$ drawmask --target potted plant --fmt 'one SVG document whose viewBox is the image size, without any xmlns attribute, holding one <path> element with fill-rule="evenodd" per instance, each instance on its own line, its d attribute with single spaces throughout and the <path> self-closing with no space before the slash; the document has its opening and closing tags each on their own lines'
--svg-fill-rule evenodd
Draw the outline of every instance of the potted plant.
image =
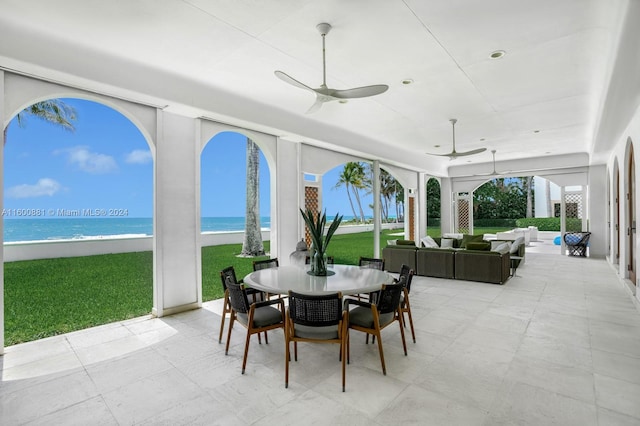
<svg viewBox="0 0 640 426">
<path fill-rule="evenodd" d="M 312 275 L 323 276 L 327 276 L 326 257 L 326 253 L 327 247 L 333 235 L 342 221 L 343 216 L 336 215 L 329 227 L 325 237 L 326 215 L 326 211 L 321 214 L 319 211 L 316 215 L 308 208 L 306 212 L 301 209 L 299 209 L 309 230 L 312 242 L 310 253 L 310 260 L 311 268 L 310 272 Z"/>
</svg>

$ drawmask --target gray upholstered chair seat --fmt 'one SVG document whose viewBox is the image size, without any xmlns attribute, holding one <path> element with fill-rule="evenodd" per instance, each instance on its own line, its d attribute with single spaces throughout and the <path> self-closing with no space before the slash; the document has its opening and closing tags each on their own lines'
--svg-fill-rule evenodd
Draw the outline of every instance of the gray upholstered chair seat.
<svg viewBox="0 0 640 426">
<path fill-rule="evenodd" d="M 269 306 L 264 306 L 255 310 L 253 320 L 254 320 L 253 327 L 257 328 L 264 327 L 276 324 L 282 322 L 282 313 L 279 309 Z M 243 313 L 238 313 L 237 318 L 239 322 L 246 326 L 248 322 L 248 315 Z"/>
<path fill-rule="evenodd" d="M 371 308 L 365 307 L 357 307 L 351 310 L 350 309 L 348 316 L 350 325 L 352 324 L 367 328 L 374 328 L 373 315 Z M 389 312 L 391 313 L 380 314 L 379 318 L 380 322 L 380 326 L 386 325 L 393 320 L 394 316 L 394 312 Z"/>
<path fill-rule="evenodd" d="M 338 326 L 312 326 L 296 325 L 295 330 L 295 336 L 301 338 L 312 339 L 325 340 L 338 339 L 339 337 Z"/>
</svg>

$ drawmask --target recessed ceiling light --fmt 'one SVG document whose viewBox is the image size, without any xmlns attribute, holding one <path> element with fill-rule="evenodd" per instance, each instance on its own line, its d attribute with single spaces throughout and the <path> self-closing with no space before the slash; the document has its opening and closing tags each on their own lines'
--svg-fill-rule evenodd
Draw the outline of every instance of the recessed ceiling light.
<svg viewBox="0 0 640 426">
<path fill-rule="evenodd" d="M 539 131 L 541 130 L 534 130 L 534 134 L 535 132 L 536 134 L 541 132 Z"/>
<path fill-rule="evenodd" d="M 504 50 L 496 50 L 490 54 L 490 58 L 494 59 L 498 59 L 503 57 L 506 53 Z"/>
<path fill-rule="evenodd" d="M 406 79 L 402 80 L 402 84 L 405 85 L 409 85 L 413 83 L 414 81 L 415 80 L 408 78 L 410 79 Z"/>
<path fill-rule="evenodd" d="M 478 140 L 482 141 L 485 141 L 485 138 L 481 138 Z"/>
<path fill-rule="evenodd" d="M 545 154 L 551 154 L 551 151 L 546 151 Z"/>
<path fill-rule="evenodd" d="M 345 99 L 341 99 L 343 100 L 339 100 L 339 103 L 344 104 L 345 104 L 349 101 Z"/>
</svg>

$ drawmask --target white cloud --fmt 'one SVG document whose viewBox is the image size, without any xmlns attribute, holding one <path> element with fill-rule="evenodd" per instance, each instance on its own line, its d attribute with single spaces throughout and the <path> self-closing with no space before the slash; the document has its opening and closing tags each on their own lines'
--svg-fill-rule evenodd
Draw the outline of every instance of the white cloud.
<svg viewBox="0 0 640 426">
<path fill-rule="evenodd" d="M 108 155 L 89 151 L 86 146 L 77 146 L 64 150 L 55 152 L 56 154 L 62 152 L 67 153 L 69 162 L 78 166 L 80 170 L 93 174 L 104 174 L 109 173 L 118 169 L 117 163 L 114 158 Z"/>
<path fill-rule="evenodd" d="M 49 178 L 43 178 L 38 180 L 36 184 L 31 185 L 27 184 L 23 184 L 8 188 L 5 193 L 8 198 L 30 198 L 44 196 L 52 196 L 61 190 L 62 188 L 61 184 L 54 180 Z"/>
<path fill-rule="evenodd" d="M 126 155 L 125 162 L 131 164 L 146 164 L 152 162 L 152 156 L 150 150 L 134 150 Z"/>
</svg>

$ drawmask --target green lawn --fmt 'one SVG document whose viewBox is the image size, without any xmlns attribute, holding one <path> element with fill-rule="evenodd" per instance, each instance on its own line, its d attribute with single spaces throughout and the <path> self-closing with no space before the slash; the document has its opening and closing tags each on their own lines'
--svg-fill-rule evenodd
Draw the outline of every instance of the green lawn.
<svg viewBox="0 0 640 426">
<path fill-rule="evenodd" d="M 148 314 L 152 306 L 152 252 L 142 252 L 81 257 L 35 260 L 5 263 L 5 342 L 6 346 Z M 207 301 L 222 297 L 222 290 L 219 275 L 220 270 L 230 265 L 234 265 L 238 277 L 243 277 L 251 271 L 253 259 L 235 257 L 241 252 L 241 244 L 206 247 L 202 249 L 203 300 Z M 357 264 L 360 256 L 370 257 L 373 253 L 373 232 L 333 236 L 328 255 L 334 255 L 336 263 Z M 402 230 L 383 231 L 380 244 L 384 247 L 387 239 L 396 238 L 388 235 Z M 269 250 L 269 243 L 265 241 L 265 249 Z"/>
</svg>

